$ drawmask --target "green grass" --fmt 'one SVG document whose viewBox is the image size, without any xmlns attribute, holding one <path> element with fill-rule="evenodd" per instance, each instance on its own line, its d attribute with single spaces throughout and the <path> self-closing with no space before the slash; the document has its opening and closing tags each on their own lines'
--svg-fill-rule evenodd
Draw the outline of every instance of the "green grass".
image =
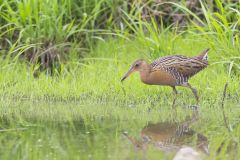
<svg viewBox="0 0 240 160">
<path fill-rule="evenodd" d="M 158 99 L 167 99 L 171 102 L 172 91 L 170 87 L 154 86 L 150 86 L 142 84 L 137 73 L 127 79 L 122 86 L 120 79 L 128 69 L 133 61 L 139 58 L 146 58 L 150 63 L 153 58 L 148 46 L 144 46 L 138 39 L 129 41 L 122 39 L 110 39 L 108 40 L 99 42 L 97 47 L 86 57 L 80 60 L 77 59 L 65 64 L 62 73 L 58 76 L 51 77 L 43 73 L 37 79 L 32 76 L 33 71 L 30 66 L 27 66 L 23 63 L 12 63 L 2 66 L 0 81 L 1 89 L 1 95 L 7 97 L 11 97 L 33 99 L 46 99 L 66 100 L 70 99 L 75 100 L 93 99 L 97 101 L 109 101 L 113 100 L 117 102 L 127 101 L 142 102 L 154 101 Z M 229 77 L 229 63 L 218 63 L 221 59 L 222 54 L 219 50 L 211 49 L 209 55 L 209 61 L 210 65 L 204 70 L 190 80 L 190 83 L 198 89 L 202 100 L 208 100 L 212 103 L 220 103 L 221 97 L 225 83 L 229 80 L 228 97 L 233 100 L 237 100 L 239 95 L 239 76 L 231 73 Z M 171 54 L 181 54 L 189 56 L 193 56 L 198 54 L 204 49 L 209 47 L 206 41 L 197 36 L 186 35 L 175 38 L 174 40 Z M 189 90 L 179 87 L 179 91 L 181 91 L 179 103 L 183 102 L 190 103 L 194 102 L 192 98 L 187 98 L 193 93 Z M 168 55 L 165 52 L 159 52 L 158 56 Z M 127 91 L 125 97 L 122 87 Z"/>
<path fill-rule="evenodd" d="M 193 34 L 197 34 L 205 37 L 205 39 L 211 47 L 222 52 L 225 51 L 225 54 L 230 54 L 233 60 L 237 61 L 235 57 L 237 50 L 239 53 L 239 6 L 235 3 L 227 3 L 216 0 L 215 11 L 210 7 L 214 4 L 206 4 L 202 1 L 199 1 L 200 5 L 196 8 L 201 9 L 203 17 L 199 18 L 197 14 L 189 10 L 185 5 L 185 0 L 179 3 L 165 2 L 162 4 L 157 4 L 151 0 L 145 3 L 137 1 L 132 1 L 134 7 L 129 7 L 127 1 L 119 0 L 85 0 L 81 1 L 75 0 L 66 0 L 56 1 L 38 0 L 34 1 L 30 0 L 23 1 L 7 0 L 2 0 L 0 4 L 0 24 L 1 22 L 0 32 L 1 54 L 7 56 L 12 62 L 12 57 L 16 60 L 23 56 L 30 56 L 37 58 L 46 53 L 61 56 L 60 63 L 65 63 L 64 59 L 69 60 L 73 57 L 81 57 L 88 53 L 89 49 L 95 48 L 96 40 L 105 38 L 107 34 L 128 38 L 134 35 L 144 44 L 148 46 L 153 55 L 163 52 L 167 54 L 172 53 L 173 38 L 167 45 L 161 38 L 168 39 L 168 36 L 160 36 L 164 32 L 172 30 L 177 38 L 178 25 L 175 24 L 176 28 L 165 25 L 172 22 L 166 19 L 172 19 L 171 14 L 163 19 L 160 17 L 149 13 L 149 18 L 144 19 L 145 12 L 148 8 L 161 9 L 166 5 L 172 8 L 174 13 L 185 14 L 188 22 L 185 28 Z M 234 50 L 229 48 L 238 48 Z M 226 57 L 223 54 L 222 58 Z M 51 53 L 52 49 L 54 53 Z"/>
</svg>

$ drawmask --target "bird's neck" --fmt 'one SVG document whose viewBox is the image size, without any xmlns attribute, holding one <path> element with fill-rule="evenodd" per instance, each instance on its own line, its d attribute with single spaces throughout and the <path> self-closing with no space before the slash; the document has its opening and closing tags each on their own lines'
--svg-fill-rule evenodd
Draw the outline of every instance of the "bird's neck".
<svg viewBox="0 0 240 160">
<path fill-rule="evenodd" d="M 140 73 L 140 77 L 142 82 L 147 84 L 148 83 L 148 79 L 150 75 L 151 70 L 151 66 L 148 64 L 144 65 L 139 71 Z"/>
</svg>

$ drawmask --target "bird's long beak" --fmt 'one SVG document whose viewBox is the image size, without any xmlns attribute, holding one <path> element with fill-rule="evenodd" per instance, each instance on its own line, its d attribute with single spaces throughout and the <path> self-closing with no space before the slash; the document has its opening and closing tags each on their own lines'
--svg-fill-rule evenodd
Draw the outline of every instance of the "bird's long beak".
<svg viewBox="0 0 240 160">
<path fill-rule="evenodd" d="M 122 77 L 121 82 L 123 82 L 126 78 L 130 76 L 130 73 L 131 75 L 134 71 L 134 68 L 132 66 L 127 73 Z"/>
</svg>

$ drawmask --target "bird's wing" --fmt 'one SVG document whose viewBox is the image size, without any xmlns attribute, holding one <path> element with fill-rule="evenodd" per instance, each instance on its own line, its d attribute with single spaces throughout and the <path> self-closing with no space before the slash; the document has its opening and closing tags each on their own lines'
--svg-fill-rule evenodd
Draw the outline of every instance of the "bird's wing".
<svg viewBox="0 0 240 160">
<path fill-rule="evenodd" d="M 160 69 L 173 70 L 177 71 L 180 74 L 189 77 L 193 76 L 195 74 L 206 67 L 208 65 L 207 61 L 202 61 L 198 59 L 193 57 L 194 58 L 178 55 L 174 55 L 176 56 L 169 56 L 160 58 L 151 63 L 151 64 L 153 71 L 156 70 Z"/>
</svg>

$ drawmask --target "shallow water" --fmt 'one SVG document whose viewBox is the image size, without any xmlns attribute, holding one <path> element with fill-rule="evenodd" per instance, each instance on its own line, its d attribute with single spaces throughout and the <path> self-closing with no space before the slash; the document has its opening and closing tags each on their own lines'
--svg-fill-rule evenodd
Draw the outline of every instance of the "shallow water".
<svg viewBox="0 0 240 160">
<path fill-rule="evenodd" d="M 0 159 L 172 159 L 177 151 L 184 146 L 189 146 L 195 149 L 205 159 L 237 159 L 239 156 L 239 138 L 240 134 L 239 119 L 239 106 L 231 104 L 225 109 L 231 130 L 230 133 L 224 124 L 222 113 L 220 108 L 204 108 L 197 112 L 184 108 L 180 108 L 173 110 L 168 107 L 157 108 L 154 110 L 144 112 L 144 106 L 127 107 L 123 106 L 89 105 L 44 103 L 12 102 L 7 105 L 1 105 L 0 142 Z"/>
</svg>

